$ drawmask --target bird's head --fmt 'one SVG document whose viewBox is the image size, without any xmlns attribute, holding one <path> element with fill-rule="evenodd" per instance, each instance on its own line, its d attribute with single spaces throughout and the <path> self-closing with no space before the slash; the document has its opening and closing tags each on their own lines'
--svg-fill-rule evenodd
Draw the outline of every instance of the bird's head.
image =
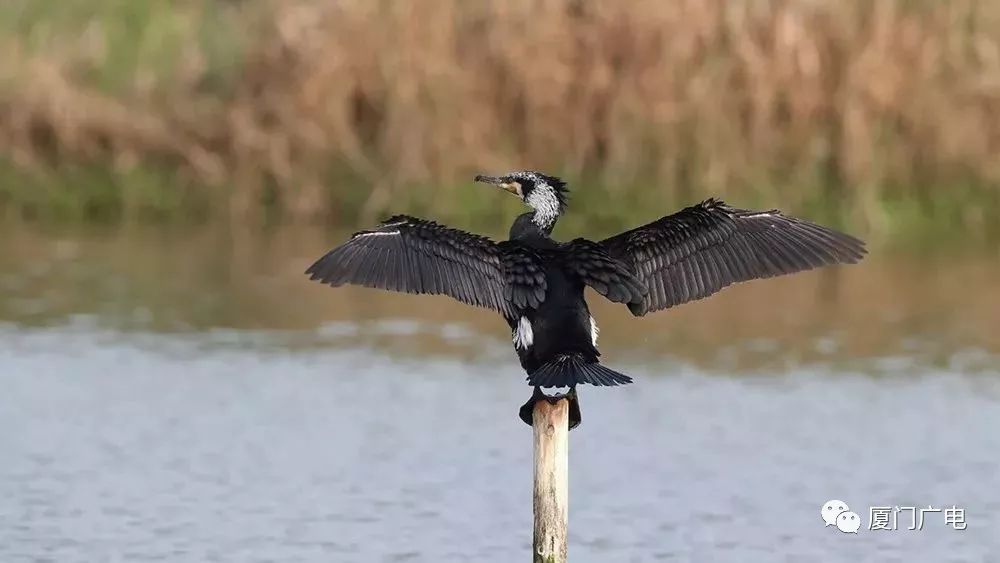
<svg viewBox="0 0 1000 563">
<path fill-rule="evenodd" d="M 475 181 L 489 184 L 505 190 L 517 196 L 526 204 L 535 210 L 534 221 L 540 227 L 551 232 L 556 220 L 566 208 L 568 190 L 564 181 L 557 177 L 533 171 L 515 171 L 502 176 L 494 176 L 476 175 Z"/>
</svg>

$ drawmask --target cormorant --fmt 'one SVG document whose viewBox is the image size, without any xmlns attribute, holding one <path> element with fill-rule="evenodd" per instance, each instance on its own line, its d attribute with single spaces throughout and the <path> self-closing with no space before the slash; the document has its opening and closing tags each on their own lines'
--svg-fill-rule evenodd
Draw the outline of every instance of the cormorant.
<svg viewBox="0 0 1000 563">
<path fill-rule="evenodd" d="M 533 171 L 520 171 L 501 176 L 476 176 L 475 181 L 490 184 L 514 194 L 534 210 L 515 218 L 507 241 L 495 242 L 485 237 L 407 215 L 395 215 L 371 230 L 362 230 L 315 262 L 305 273 L 333 287 L 349 284 L 417 294 L 444 294 L 470 305 L 490 308 L 500 313 L 511 327 L 513 344 L 535 393 L 521 409 L 521 418 L 531 425 L 531 406 L 543 396 L 540 387 L 570 388 L 572 428 L 581 421 L 574 387 L 580 383 L 608 386 L 631 383 L 632 378 L 599 364 L 598 329 L 583 296 L 587 285 L 612 302 L 625 304 L 635 317 L 706 297 L 733 283 L 793 273 L 831 264 L 857 263 L 866 253 L 864 242 L 849 235 L 774 211 L 753 211 L 731 207 L 716 199 L 709 199 L 652 222 L 597 242 L 581 238 L 559 243 L 550 237 L 556 222 L 567 206 L 567 186 L 560 178 Z"/>
</svg>

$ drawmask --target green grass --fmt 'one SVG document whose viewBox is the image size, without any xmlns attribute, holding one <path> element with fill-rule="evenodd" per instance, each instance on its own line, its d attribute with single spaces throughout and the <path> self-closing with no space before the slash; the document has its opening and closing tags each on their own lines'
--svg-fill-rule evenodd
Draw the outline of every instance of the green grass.
<svg viewBox="0 0 1000 563">
<path fill-rule="evenodd" d="M 120 172 L 102 164 L 67 164 L 39 171 L 26 171 L 0 158 L 0 217 L 51 224 L 117 224 L 125 222 L 151 222 L 167 224 L 241 220 L 226 213 L 226 195 L 233 187 L 204 185 L 178 175 L 174 168 L 140 165 Z M 917 190 L 890 192 L 876 203 L 877 229 L 865 232 L 850 212 L 820 187 L 809 190 L 812 195 L 797 207 L 782 206 L 782 201 L 763 195 L 751 198 L 717 193 L 733 205 L 754 208 L 776 207 L 862 236 L 876 243 L 905 250 L 996 247 L 1000 242 L 1000 201 L 983 196 L 1000 192 L 970 184 L 957 184 L 948 188 L 949 197 L 913 197 Z M 365 204 L 370 188 L 356 179 L 347 186 L 341 176 L 327 188 L 327 196 L 337 210 L 330 226 L 353 229 L 395 213 L 414 214 L 490 232 L 504 232 L 515 216 L 525 211 L 523 204 L 507 194 L 469 181 L 454 185 L 416 184 L 405 190 L 406 197 L 389 201 L 383 206 L 369 210 Z M 602 236 L 657 218 L 701 199 L 702 193 L 680 198 L 641 184 L 611 187 L 587 181 L 573 182 L 569 210 L 559 224 L 559 237 Z M 280 224 L 290 219 L 271 190 L 262 190 L 255 223 Z M 937 194 L 942 190 L 927 188 L 926 192 Z"/>
<path fill-rule="evenodd" d="M 149 221 L 170 222 L 203 221 L 209 218 L 211 189 L 182 180 L 172 170 L 142 165 L 119 171 L 102 164 L 64 164 L 39 170 L 25 170 L 0 157 L 0 208 L 5 216 L 48 223 L 118 223 L 126 221 Z"/>
</svg>

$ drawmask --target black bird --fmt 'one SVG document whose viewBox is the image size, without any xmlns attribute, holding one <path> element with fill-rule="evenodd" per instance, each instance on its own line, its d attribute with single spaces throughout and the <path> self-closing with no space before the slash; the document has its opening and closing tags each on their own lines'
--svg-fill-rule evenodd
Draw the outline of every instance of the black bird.
<svg viewBox="0 0 1000 563">
<path fill-rule="evenodd" d="M 410 293 L 445 294 L 467 304 L 490 308 L 500 313 L 511 327 L 513 344 L 535 393 L 521 411 L 521 418 L 530 424 L 530 406 L 542 396 L 539 387 L 570 388 L 572 427 L 580 422 L 574 387 L 580 383 L 607 386 L 631 383 L 631 378 L 600 364 L 597 346 L 598 329 L 583 296 L 586 285 L 613 302 L 626 304 L 635 317 L 709 296 L 730 284 L 802 271 L 826 265 L 858 262 L 866 252 L 864 243 L 854 237 L 774 211 L 752 211 L 734 208 L 712 198 L 650 223 L 597 242 L 579 238 L 561 244 L 550 237 L 557 220 L 566 208 L 567 187 L 561 179 L 533 171 L 520 171 L 497 177 L 480 175 L 474 179 L 510 191 L 534 210 L 516 217 L 507 240 L 502 242 L 407 215 L 395 215 L 374 229 L 356 232 L 350 240 L 328 252 L 305 271 L 311 278 L 333 286 L 350 284 Z"/>
</svg>

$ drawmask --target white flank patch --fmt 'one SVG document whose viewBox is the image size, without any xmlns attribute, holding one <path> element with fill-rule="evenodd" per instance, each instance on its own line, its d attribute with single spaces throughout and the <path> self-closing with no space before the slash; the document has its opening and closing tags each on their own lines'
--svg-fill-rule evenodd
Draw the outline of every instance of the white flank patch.
<svg viewBox="0 0 1000 563">
<path fill-rule="evenodd" d="M 533 331 L 530 320 L 525 316 L 521 316 L 513 332 L 513 338 L 512 338 L 515 348 L 523 350 L 527 350 L 533 344 Z"/>
<path fill-rule="evenodd" d="M 599 333 L 599 329 L 593 316 L 590 316 L 590 328 L 592 344 L 596 349 L 597 345 L 598 337 Z"/>
<path fill-rule="evenodd" d="M 358 238 L 364 237 L 375 236 L 392 236 L 399 235 L 400 231 L 397 230 L 393 231 L 377 231 L 369 232 L 358 235 Z"/>
</svg>

